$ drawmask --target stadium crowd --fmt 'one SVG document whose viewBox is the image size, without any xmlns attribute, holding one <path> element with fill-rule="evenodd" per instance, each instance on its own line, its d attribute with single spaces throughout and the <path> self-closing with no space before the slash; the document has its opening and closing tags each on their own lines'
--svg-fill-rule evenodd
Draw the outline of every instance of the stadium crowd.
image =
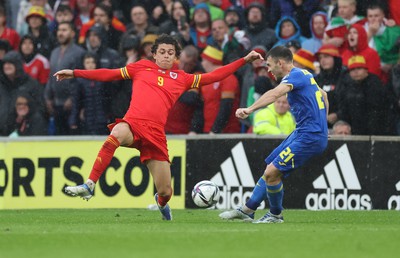
<svg viewBox="0 0 400 258">
<path fill-rule="evenodd" d="M 62 69 L 74 69 L 119 68 L 141 59 L 152 60 L 151 46 L 160 34 L 169 34 L 178 38 L 183 50 L 175 67 L 189 73 L 210 72 L 245 55 L 253 49 L 264 56 L 274 46 L 284 45 L 293 51 L 295 66 L 305 69 L 313 74 L 318 85 L 327 92 L 330 104 L 328 123 L 332 130 L 344 125 L 351 127 L 352 135 L 400 135 L 400 7 L 395 0 L 371 0 L 367 1 L 345 0 L 330 1 L 326 0 L 141 0 L 14 0 L 0 2 L 0 136 L 65 135 L 108 135 L 107 125 L 117 118 L 122 118 L 129 104 L 132 90 L 131 81 L 99 82 L 80 78 L 58 82 L 52 75 Z M 243 120 L 235 118 L 236 108 L 249 106 L 264 93 L 278 84 L 263 60 L 257 60 L 222 81 L 185 92 L 171 110 L 165 130 L 168 134 L 231 133 L 288 134 L 294 130 L 295 124 L 285 97 Z"/>
</svg>

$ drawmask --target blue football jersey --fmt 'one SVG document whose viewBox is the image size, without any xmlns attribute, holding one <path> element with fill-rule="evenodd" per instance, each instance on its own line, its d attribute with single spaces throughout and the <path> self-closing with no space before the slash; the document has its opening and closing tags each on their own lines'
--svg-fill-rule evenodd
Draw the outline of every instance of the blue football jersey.
<svg viewBox="0 0 400 258">
<path fill-rule="evenodd" d="M 299 132 L 303 132 L 328 134 L 326 109 L 324 100 L 322 94 L 319 90 L 319 88 L 312 74 L 305 69 L 293 68 L 288 75 L 283 78 L 281 82 L 290 85 L 292 89 L 288 92 L 287 97 L 293 115 L 294 115 L 296 122 L 296 130 Z"/>
</svg>

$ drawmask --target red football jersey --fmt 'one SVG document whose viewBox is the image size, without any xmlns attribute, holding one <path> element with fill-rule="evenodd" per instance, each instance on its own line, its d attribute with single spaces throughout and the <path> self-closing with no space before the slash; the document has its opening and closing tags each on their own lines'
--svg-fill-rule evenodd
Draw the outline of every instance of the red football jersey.
<svg viewBox="0 0 400 258">
<path fill-rule="evenodd" d="M 181 70 L 166 70 L 162 69 L 156 64 L 148 60 L 141 60 L 135 63 L 129 64 L 125 67 L 119 69 L 73 70 L 74 76 L 77 77 L 100 81 L 109 81 L 125 79 L 132 79 L 133 83 L 131 100 L 129 109 L 124 117 L 125 120 L 134 119 L 150 120 L 160 125 L 165 126 L 168 114 L 173 105 L 184 91 L 190 88 L 197 88 L 201 85 L 206 85 L 216 81 L 221 81 L 246 63 L 243 57 L 227 65 L 219 68 L 210 73 L 200 74 L 188 74 Z"/>
<path fill-rule="evenodd" d="M 169 111 L 182 93 L 192 86 L 195 75 L 191 74 L 188 74 L 181 70 L 165 70 L 160 68 L 154 63 L 148 60 L 142 60 L 135 63 L 128 64 L 126 67 L 121 69 L 123 75 L 133 79 L 133 86 L 130 106 L 125 116 L 127 119 L 132 118 L 145 119 L 160 123 L 165 125 Z"/>
</svg>

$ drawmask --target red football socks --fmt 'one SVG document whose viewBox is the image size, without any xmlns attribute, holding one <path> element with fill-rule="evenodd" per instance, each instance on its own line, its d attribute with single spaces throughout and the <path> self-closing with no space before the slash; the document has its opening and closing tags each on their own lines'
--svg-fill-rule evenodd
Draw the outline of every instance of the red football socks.
<svg viewBox="0 0 400 258">
<path fill-rule="evenodd" d="M 109 136 L 104 143 L 98 154 L 89 177 L 95 184 L 104 172 L 109 164 L 110 163 L 115 151 L 120 145 L 119 141 L 113 135 L 109 135 Z"/>
<path fill-rule="evenodd" d="M 157 200 L 159 205 L 163 207 L 166 205 L 171 198 L 173 191 L 174 190 L 172 190 L 170 195 L 162 196 L 158 195 L 158 200 Z"/>
</svg>

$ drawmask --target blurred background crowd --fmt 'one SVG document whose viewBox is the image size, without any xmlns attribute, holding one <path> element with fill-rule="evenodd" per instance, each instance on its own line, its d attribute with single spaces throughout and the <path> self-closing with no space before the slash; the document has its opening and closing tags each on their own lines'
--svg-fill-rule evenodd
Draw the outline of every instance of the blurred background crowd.
<svg viewBox="0 0 400 258">
<path fill-rule="evenodd" d="M 118 68 L 141 59 L 152 60 L 151 46 L 159 35 L 164 33 L 175 36 L 184 48 L 175 65 L 188 73 L 202 73 L 212 71 L 255 50 L 264 56 L 273 46 L 284 45 L 291 49 L 294 55 L 294 64 L 313 74 L 318 85 L 327 92 L 330 104 L 328 120 L 332 134 L 375 135 L 400 135 L 400 5 L 397 0 L 340 0 L 336 1 L 314 0 L 137 0 L 16 0 L 10 1 L 0 0 L 0 136 L 63 135 L 108 135 L 107 124 L 123 116 L 129 105 L 131 92 L 135 87 L 131 81 L 117 81 L 108 83 L 79 79 L 56 82 L 52 74 L 61 69 L 76 69 Z M 256 112 L 246 120 L 238 120 L 234 115 L 236 108 L 250 105 L 265 92 L 279 84 L 269 72 L 264 61 L 259 60 L 243 67 L 233 75 L 219 82 L 183 94 L 170 112 L 166 127 L 166 134 L 180 134 L 253 133 L 263 135 L 289 134 L 295 129 L 295 122 L 285 95 L 269 106 Z"/>
</svg>

